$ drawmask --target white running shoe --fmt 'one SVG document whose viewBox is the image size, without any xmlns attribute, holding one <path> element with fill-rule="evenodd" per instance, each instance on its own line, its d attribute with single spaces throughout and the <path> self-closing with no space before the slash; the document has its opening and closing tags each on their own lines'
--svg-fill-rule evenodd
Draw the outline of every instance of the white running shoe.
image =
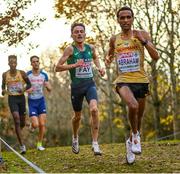
<svg viewBox="0 0 180 174">
<path fill-rule="evenodd" d="M 128 164 L 133 164 L 135 160 L 135 155 L 136 154 L 132 153 L 132 143 L 129 138 L 126 142 L 126 159 Z"/>
<path fill-rule="evenodd" d="M 79 143 L 78 138 L 72 138 L 72 152 L 76 154 L 78 154 L 80 150 L 79 147 Z"/>
<path fill-rule="evenodd" d="M 141 148 L 140 139 L 140 135 L 138 131 L 136 134 L 132 133 L 132 151 L 133 153 L 138 155 L 141 154 Z"/>
<path fill-rule="evenodd" d="M 20 147 L 20 154 L 25 154 L 26 152 L 26 147 L 27 146 L 23 145 L 21 146 Z"/>
<path fill-rule="evenodd" d="M 102 155 L 102 153 L 97 142 L 93 142 L 92 145 L 92 149 L 94 153 L 94 155 Z"/>
<path fill-rule="evenodd" d="M 46 150 L 45 149 L 42 145 L 42 142 L 37 142 L 37 150 L 42 151 Z"/>
<path fill-rule="evenodd" d="M 45 149 L 43 146 L 39 146 L 38 145 L 37 150 L 42 151 L 46 150 Z"/>
</svg>

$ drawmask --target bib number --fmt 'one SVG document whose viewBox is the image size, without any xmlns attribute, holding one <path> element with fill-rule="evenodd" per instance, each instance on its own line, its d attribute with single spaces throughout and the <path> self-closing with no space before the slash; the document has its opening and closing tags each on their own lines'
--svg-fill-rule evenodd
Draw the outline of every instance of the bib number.
<svg viewBox="0 0 180 174">
<path fill-rule="evenodd" d="M 23 91 L 23 87 L 22 83 L 14 83 L 10 85 L 9 88 L 9 92 L 14 93 L 22 93 Z"/>
<path fill-rule="evenodd" d="M 82 67 L 77 67 L 76 70 L 75 76 L 78 78 L 89 78 L 93 77 L 92 69 L 91 64 L 91 62 L 86 62 L 84 66 Z"/>
<path fill-rule="evenodd" d="M 118 54 L 117 62 L 119 71 L 123 73 L 128 72 L 133 72 L 140 71 L 140 56 L 138 52 L 130 52 L 126 53 Z"/>
</svg>

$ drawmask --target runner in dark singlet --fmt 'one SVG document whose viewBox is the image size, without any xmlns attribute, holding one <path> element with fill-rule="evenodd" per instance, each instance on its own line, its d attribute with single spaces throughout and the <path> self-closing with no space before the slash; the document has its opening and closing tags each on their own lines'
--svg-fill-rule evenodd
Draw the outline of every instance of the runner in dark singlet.
<svg viewBox="0 0 180 174">
<path fill-rule="evenodd" d="M 14 120 L 16 134 L 20 145 L 20 153 L 23 154 L 26 152 L 26 148 L 22 141 L 21 135 L 21 131 L 22 129 L 25 125 L 26 103 L 24 94 L 25 90 L 28 93 L 31 87 L 31 84 L 25 72 L 21 70 L 17 70 L 16 68 L 17 64 L 17 57 L 14 55 L 10 55 L 8 58 L 8 62 L 10 69 L 2 74 L 2 95 L 8 94 L 8 102 L 10 110 Z"/>
</svg>

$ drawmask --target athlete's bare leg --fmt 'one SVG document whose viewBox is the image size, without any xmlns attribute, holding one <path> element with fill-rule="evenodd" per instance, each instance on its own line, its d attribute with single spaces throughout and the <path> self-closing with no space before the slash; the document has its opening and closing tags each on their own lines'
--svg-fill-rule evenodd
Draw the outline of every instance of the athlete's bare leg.
<svg viewBox="0 0 180 174">
<path fill-rule="evenodd" d="M 138 117 L 138 123 L 137 121 L 138 125 L 137 123 L 137 129 L 140 133 L 142 118 L 144 113 L 146 101 L 146 98 L 140 98 L 142 99 L 138 99 L 139 108 L 138 111 L 137 115 Z"/>
<path fill-rule="evenodd" d="M 78 133 L 80 125 L 81 117 L 81 111 L 79 112 L 74 112 L 74 115 L 72 119 L 72 129 L 74 138 L 77 138 L 78 137 Z"/>
<path fill-rule="evenodd" d="M 45 132 L 45 128 L 46 118 L 46 114 L 40 114 L 38 118 L 39 124 L 39 132 L 38 141 L 41 142 L 43 141 L 43 139 Z"/>
<path fill-rule="evenodd" d="M 91 117 L 91 130 L 93 142 L 97 142 L 99 130 L 99 122 L 98 111 L 97 104 L 97 100 L 94 99 L 90 101 L 89 106 Z"/>
<path fill-rule="evenodd" d="M 137 116 L 139 105 L 133 94 L 129 88 L 130 87 L 124 86 L 120 88 L 119 87 L 118 91 L 121 97 L 125 102 L 128 108 L 128 116 L 131 126 L 132 131 L 135 135 L 137 133 L 138 127 L 138 120 Z"/>
<path fill-rule="evenodd" d="M 12 113 L 12 114 L 14 121 L 16 134 L 19 142 L 22 147 L 23 144 L 21 138 L 21 132 L 20 121 L 20 117 L 18 112 L 16 111 Z"/>
<path fill-rule="evenodd" d="M 39 127 L 39 123 L 38 118 L 37 116 L 31 116 L 30 119 L 31 117 L 32 128 L 36 129 L 37 128 Z"/>
</svg>

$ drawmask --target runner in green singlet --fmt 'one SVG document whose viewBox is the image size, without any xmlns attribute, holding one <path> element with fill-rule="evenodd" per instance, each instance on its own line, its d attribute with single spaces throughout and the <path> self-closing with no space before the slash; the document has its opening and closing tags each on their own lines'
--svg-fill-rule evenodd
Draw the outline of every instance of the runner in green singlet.
<svg viewBox="0 0 180 174">
<path fill-rule="evenodd" d="M 85 37 L 86 36 L 85 32 L 85 28 L 84 24 L 80 23 L 74 23 L 71 27 L 71 35 L 74 41 L 71 45 L 66 48 L 55 69 L 57 73 L 58 72 L 69 70 L 71 78 L 72 83 L 71 84 L 71 99 L 74 112 L 74 115 L 72 119 L 73 134 L 72 141 L 72 151 L 77 154 L 79 153 L 79 139 L 78 134 L 80 123 L 82 112 L 82 103 L 85 96 L 88 103 L 91 116 L 91 120 L 92 142 L 92 148 L 95 155 L 101 155 L 101 151 L 98 144 L 99 121 L 98 112 L 98 103 L 96 87 L 95 83 L 93 79 L 93 74 L 92 63 L 94 62 L 101 76 L 105 75 L 105 71 L 100 66 L 99 60 L 96 53 L 94 46 L 84 43 Z M 63 64 L 66 62 L 67 60 L 67 64 Z"/>
</svg>

